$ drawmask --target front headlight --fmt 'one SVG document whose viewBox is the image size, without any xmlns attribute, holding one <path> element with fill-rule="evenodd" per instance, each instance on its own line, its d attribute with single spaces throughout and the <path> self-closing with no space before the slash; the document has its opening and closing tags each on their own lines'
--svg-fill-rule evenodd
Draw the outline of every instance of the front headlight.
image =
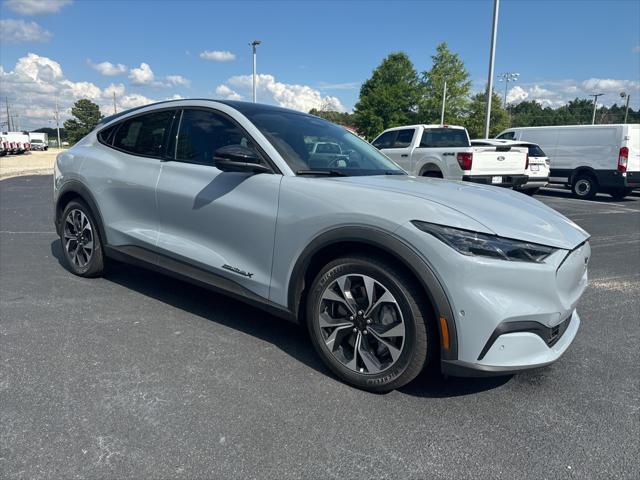
<svg viewBox="0 0 640 480">
<path fill-rule="evenodd" d="M 413 225 L 423 231 L 432 235 L 462 254 L 470 256 L 481 256 L 513 261 L 541 263 L 546 258 L 553 253 L 556 249 L 547 246 L 516 240 L 504 238 L 493 235 L 455 228 L 414 220 Z"/>
</svg>

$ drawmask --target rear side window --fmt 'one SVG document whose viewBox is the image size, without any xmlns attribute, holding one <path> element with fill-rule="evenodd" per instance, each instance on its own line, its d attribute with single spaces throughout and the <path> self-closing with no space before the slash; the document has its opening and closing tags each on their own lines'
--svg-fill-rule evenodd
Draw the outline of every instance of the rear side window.
<svg viewBox="0 0 640 480">
<path fill-rule="evenodd" d="M 121 124 L 117 124 L 110 127 L 106 128 L 102 130 L 98 133 L 98 138 L 100 142 L 105 144 L 107 145 L 111 145 L 114 133 L 120 125 Z"/>
<path fill-rule="evenodd" d="M 250 148 L 259 153 L 250 138 L 246 135 L 242 129 L 225 116 L 210 110 L 187 110 L 183 111 L 176 148 L 176 160 L 181 161 L 206 165 L 213 165 L 214 154 L 219 148 L 230 145 L 238 145 Z"/>
<path fill-rule="evenodd" d="M 495 138 L 499 139 L 508 140 L 513 140 L 515 137 L 515 132 L 506 132 Z"/>
<path fill-rule="evenodd" d="M 470 147 L 470 143 L 465 130 L 461 129 L 440 128 L 424 129 L 420 144 L 420 148 L 443 148 L 466 147 Z"/>
<path fill-rule="evenodd" d="M 392 148 L 393 142 L 394 142 L 397 131 L 391 131 L 384 133 L 380 136 L 373 142 L 373 146 L 379 149 Z"/>
<path fill-rule="evenodd" d="M 527 147 L 528 149 L 528 153 L 530 157 L 545 157 L 547 156 L 544 152 L 539 146 L 535 145 L 517 145 L 520 147 Z"/>
<path fill-rule="evenodd" d="M 410 146 L 414 135 L 415 129 L 407 129 L 405 130 L 399 130 L 396 138 L 393 145 L 393 148 L 405 148 Z"/>
<path fill-rule="evenodd" d="M 115 134 L 113 141 L 114 147 L 135 155 L 148 156 L 161 156 L 164 152 L 163 148 L 175 111 L 173 110 L 167 110 L 138 116 L 123 122 Z"/>
</svg>

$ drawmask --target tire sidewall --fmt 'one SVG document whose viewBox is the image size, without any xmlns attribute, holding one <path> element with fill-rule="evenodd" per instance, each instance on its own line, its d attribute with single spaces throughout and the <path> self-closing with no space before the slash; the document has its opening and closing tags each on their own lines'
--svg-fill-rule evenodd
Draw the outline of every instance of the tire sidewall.
<svg viewBox="0 0 640 480">
<path fill-rule="evenodd" d="M 578 198 L 585 199 L 590 199 L 594 198 L 597 192 L 597 184 L 595 180 L 592 176 L 588 175 L 581 175 L 574 180 L 573 188 L 573 192 Z M 579 189 L 583 182 L 587 182 L 589 186 L 588 192 L 584 193 L 580 193 Z"/>
<path fill-rule="evenodd" d="M 76 275 L 83 276 L 93 276 L 99 273 L 102 269 L 102 245 L 97 223 L 91 211 L 84 202 L 77 200 L 73 200 L 67 204 L 61 216 L 60 237 L 62 248 L 64 258 L 70 271 Z M 71 210 L 81 210 L 87 218 L 91 226 L 94 242 L 94 249 L 92 253 L 90 261 L 83 267 L 76 266 L 67 251 L 64 238 L 64 225 L 67 217 Z"/>
<path fill-rule="evenodd" d="M 337 375 L 357 387 L 375 391 L 384 391 L 394 388 L 394 384 L 400 379 L 412 362 L 416 353 L 422 354 L 426 360 L 426 352 L 416 352 L 418 328 L 424 329 L 422 322 L 416 322 L 416 318 L 421 318 L 421 314 L 417 308 L 412 307 L 412 303 L 409 299 L 410 294 L 403 285 L 401 280 L 392 273 L 383 270 L 375 264 L 353 258 L 349 258 L 342 262 L 332 262 L 323 269 L 312 285 L 307 302 L 306 310 L 307 326 L 314 346 L 327 366 Z M 367 275 L 384 285 L 395 298 L 402 314 L 405 326 L 405 335 L 402 353 L 393 366 L 377 374 L 360 374 L 349 369 L 337 360 L 329 351 L 324 342 L 318 321 L 318 314 L 321 303 L 321 296 L 327 286 L 341 276 L 347 274 L 362 274 Z"/>
</svg>

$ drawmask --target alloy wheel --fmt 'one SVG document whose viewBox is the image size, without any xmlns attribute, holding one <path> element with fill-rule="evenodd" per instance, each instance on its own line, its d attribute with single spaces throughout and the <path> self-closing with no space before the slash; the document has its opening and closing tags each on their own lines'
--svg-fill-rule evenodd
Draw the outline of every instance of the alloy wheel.
<svg viewBox="0 0 640 480">
<path fill-rule="evenodd" d="M 393 366 L 401 355 L 405 341 L 405 323 L 399 304 L 389 289 L 378 280 L 363 274 L 347 274 L 336 279 L 327 286 L 322 294 L 318 312 L 318 323 L 324 344 L 333 357 L 350 370 L 363 374 L 377 374 Z"/>
<path fill-rule="evenodd" d="M 92 227 L 90 222 L 86 215 L 80 209 L 73 209 L 68 213 L 64 223 L 64 234 L 63 236 L 65 249 L 70 259 L 76 268 L 85 268 L 91 260 L 94 250 L 94 237 Z"/>
</svg>

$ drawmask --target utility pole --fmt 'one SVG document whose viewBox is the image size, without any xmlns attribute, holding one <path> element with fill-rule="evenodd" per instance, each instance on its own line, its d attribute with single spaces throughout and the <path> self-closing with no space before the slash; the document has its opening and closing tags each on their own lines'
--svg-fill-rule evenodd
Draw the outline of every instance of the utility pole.
<svg viewBox="0 0 640 480">
<path fill-rule="evenodd" d="M 604 95 L 604 93 L 597 93 L 599 94 L 594 94 L 588 95 L 594 97 L 594 105 L 592 119 L 592 125 L 596 124 L 595 123 L 595 119 L 597 106 L 597 98 Z"/>
<path fill-rule="evenodd" d="M 56 107 L 55 114 L 56 123 L 58 148 L 61 148 L 60 130 L 59 127 L 59 119 L 58 100 L 56 96 L 55 105 L 55 109 Z"/>
<path fill-rule="evenodd" d="M 113 101 L 114 111 L 114 115 L 117 114 L 116 99 L 115 89 L 113 92 Z"/>
<path fill-rule="evenodd" d="M 621 98 L 625 98 L 626 96 L 626 104 L 625 111 L 624 122 L 622 123 L 626 124 L 627 122 L 628 113 L 630 100 L 630 95 L 625 92 L 621 92 L 620 94 Z"/>
<path fill-rule="evenodd" d="M 9 132 L 12 131 L 11 119 L 10 114 L 9 108 L 8 97 L 5 97 L 6 103 L 7 124 L 7 127 Z"/>
<path fill-rule="evenodd" d="M 252 48 L 253 58 L 253 102 L 256 103 L 256 80 L 257 82 L 256 73 L 256 47 L 262 42 L 259 40 L 255 40 L 249 44 Z"/>
<path fill-rule="evenodd" d="M 486 96 L 487 100 L 485 128 L 485 133 L 484 138 L 489 138 L 491 108 L 493 88 L 494 64 L 498 22 L 499 8 L 499 0 L 494 0 L 493 19 L 489 66 L 487 92 Z"/>
<path fill-rule="evenodd" d="M 442 101 L 441 121 L 441 125 L 445 125 L 444 124 L 445 106 L 446 102 L 447 84 L 445 80 L 444 85 Z"/>
</svg>

